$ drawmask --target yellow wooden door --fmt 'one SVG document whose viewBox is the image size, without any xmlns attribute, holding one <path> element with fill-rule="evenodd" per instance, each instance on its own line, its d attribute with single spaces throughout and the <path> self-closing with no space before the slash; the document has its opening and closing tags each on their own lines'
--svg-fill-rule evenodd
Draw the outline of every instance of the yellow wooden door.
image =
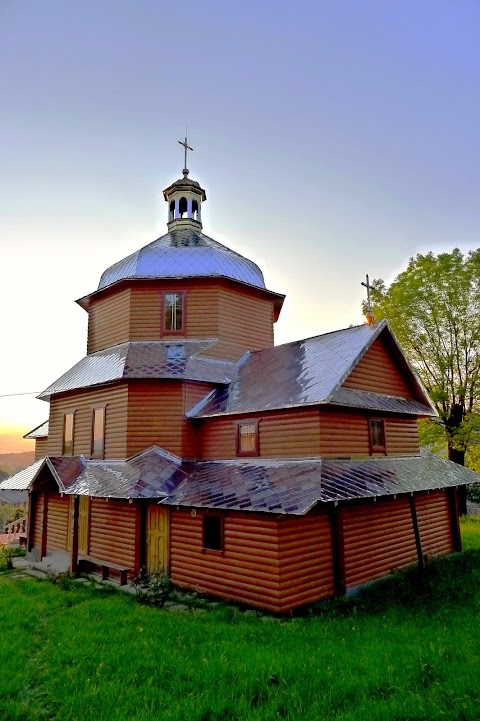
<svg viewBox="0 0 480 721">
<path fill-rule="evenodd" d="M 78 553 L 81 555 L 88 555 L 89 551 L 89 535 L 90 513 L 90 496 L 79 496 L 78 537 Z"/>
<path fill-rule="evenodd" d="M 148 506 L 147 521 L 147 570 L 149 574 L 156 571 L 163 572 L 168 572 L 168 509 L 157 504 Z"/>
</svg>

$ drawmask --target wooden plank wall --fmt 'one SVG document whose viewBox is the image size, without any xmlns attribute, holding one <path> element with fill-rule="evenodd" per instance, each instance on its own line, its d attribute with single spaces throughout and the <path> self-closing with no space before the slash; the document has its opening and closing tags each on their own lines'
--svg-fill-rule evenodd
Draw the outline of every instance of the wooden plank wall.
<svg viewBox="0 0 480 721">
<path fill-rule="evenodd" d="M 186 420 L 183 424 L 182 451 L 181 455 L 185 458 L 192 459 L 198 457 L 200 444 L 199 433 L 199 427 L 197 423 Z M 211 391 L 213 387 L 211 384 L 190 382 L 188 381 L 183 383 L 183 413 L 185 414 L 190 410 Z"/>
<path fill-rule="evenodd" d="M 81 390 L 52 397 L 50 405 L 50 414 L 48 448 L 48 455 L 58 456 L 62 454 L 64 413 L 74 412 L 74 456 L 83 455 L 89 459 L 91 453 L 92 417 L 93 408 L 106 404 L 106 413 L 105 458 L 114 459 L 126 458 L 128 388 L 126 384 L 122 384 L 101 389 Z"/>
<path fill-rule="evenodd" d="M 450 511 L 447 493 L 441 489 L 428 493 L 415 494 L 415 502 L 423 554 L 428 558 L 453 552 L 454 547 Z"/>
<path fill-rule="evenodd" d="M 139 507 L 135 504 L 131 504 L 127 501 L 115 499 L 92 498 L 90 512 L 89 547 L 89 554 L 101 560 L 109 561 L 130 567 L 134 573 L 138 571 L 135 551 L 139 519 Z"/>
<path fill-rule="evenodd" d="M 332 533 L 328 511 L 323 508 L 304 517 L 288 516 L 278 521 L 279 541 L 280 581 L 280 611 L 286 612 L 294 608 L 334 595 Z"/>
<path fill-rule="evenodd" d="M 47 555 L 56 550 L 66 550 L 68 543 L 68 525 L 70 497 L 65 495 L 63 497 L 58 493 L 49 493 L 48 498 L 47 537 Z"/>
<path fill-rule="evenodd" d="M 304 410 L 302 411 L 281 411 L 262 414 L 250 414 L 246 416 L 220 417 L 205 419 L 201 422 L 199 445 L 199 455 L 201 459 L 210 460 L 231 459 L 236 457 L 236 428 L 239 421 L 259 420 L 259 445 L 260 457 L 291 457 L 317 455 L 320 453 L 320 425 L 319 414 L 317 410 Z"/>
<path fill-rule="evenodd" d="M 342 387 L 360 390 L 369 391 L 408 398 L 413 398 L 414 394 L 408 385 L 402 372 L 383 339 L 378 337 L 345 381 Z"/>
<path fill-rule="evenodd" d="M 33 542 L 29 545 L 40 553 L 41 548 L 43 520 L 44 504 L 45 495 L 42 491 L 34 494 L 32 492 L 31 504 L 30 508 L 34 515 L 33 528 Z"/>
<path fill-rule="evenodd" d="M 130 383 L 128 393 L 128 424 L 127 457 L 136 454 L 151 445 L 156 444 L 177 455 L 182 455 L 182 439 L 183 429 L 185 422 L 183 404 L 183 390 L 181 381 L 159 381 L 148 382 L 139 381 Z"/>
<path fill-rule="evenodd" d="M 277 612 L 281 610 L 279 571 L 278 527 L 275 519 L 261 514 L 228 514 L 224 521 L 224 554 L 213 552 L 203 552 L 202 545 L 203 516 L 200 511 L 193 518 L 189 510 L 172 510 L 170 543 L 171 553 L 171 579 L 176 585 Z"/>
<path fill-rule="evenodd" d="M 124 288 L 104 295 L 97 299 L 92 300 L 89 311 L 87 352 L 92 353 L 129 340 L 130 322 L 129 318 L 130 312 L 130 288 Z"/>
<path fill-rule="evenodd" d="M 48 438 L 47 437 L 43 438 L 39 438 L 35 439 L 35 461 L 48 455 Z"/>
<path fill-rule="evenodd" d="M 339 411 L 332 409 L 320 410 L 320 453 L 326 457 L 339 457 L 368 456 L 370 452 L 368 425 L 368 418 L 364 412 L 352 410 L 346 411 Z M 403 416 L 387 416 L 385 420 L 385 429 L 387 449 L 387 455 L 399 456 L 404 455 L 415 455 L 419 453 L 418 432 L 418 425 L 415 417 Z M 374 416 L 381 417 L 381 413 Z"/>
<path fill-rule="evenodd" d="M 343 533 L 345 560 L 345 579 L 347 589 L 357 586 L 381 577 L 396 569 L 401 569 L 417 561 L 417 555 L 412 521 L 408 497 L 403 496 L 396 499 L 390 498 L 374 502 L 370 501 L 342 506 Z"/>
</svg>

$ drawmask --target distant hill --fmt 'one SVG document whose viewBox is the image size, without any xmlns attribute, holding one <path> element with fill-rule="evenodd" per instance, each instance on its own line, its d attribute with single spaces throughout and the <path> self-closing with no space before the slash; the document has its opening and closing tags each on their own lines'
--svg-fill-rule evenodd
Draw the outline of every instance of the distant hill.
<svg viewBox="0 0 480 721">
<path fill-rule="evenodd" d="M 16 473 L 32 464 L 34 461 L 34 450 L 18 453 L 0 454 L 0 471 L 4 471 L 9 475 Z"/>
</svg>

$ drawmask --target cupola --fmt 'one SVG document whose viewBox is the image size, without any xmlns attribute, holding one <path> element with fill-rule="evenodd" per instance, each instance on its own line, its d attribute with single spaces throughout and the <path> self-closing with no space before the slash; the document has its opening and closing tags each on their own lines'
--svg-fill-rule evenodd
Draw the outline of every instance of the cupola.
<svg viewBox="0 0 480 721">
<path fill-rule="evenodd" d="M 183 174 L 183 178 L 177 180 L 164 190 L 164 198 L 168 205 L 168 221 L 167 225 L 169 230 L 180 229 L 193 226 L 198 229 L 202 229 L 201 214 L 201 208 L 202 202 L 206 200 L 206 195 L 205 191 L 198 182 L 189 178 L 189 171 L 187 167 L 187 150 L 194 150 L 188 144 L 186 136 L 184 141 L 177 141 L 184 147 L 185 155 Z"/>
</svg>

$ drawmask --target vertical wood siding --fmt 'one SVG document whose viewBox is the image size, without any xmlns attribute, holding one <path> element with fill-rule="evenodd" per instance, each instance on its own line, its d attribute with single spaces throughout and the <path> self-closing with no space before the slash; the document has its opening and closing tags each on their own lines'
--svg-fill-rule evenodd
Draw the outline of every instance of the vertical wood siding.
<svg viewBox="0 0 480 721">
<path fill-rule="evenodd" d="M 257 514 L 226 514 L 224 520 L 224 554 L 202 551 L 203 516 L 199 511 L 196 517 L 192 517 L 189 510 L 172 510 L 171 521 L 171 579 L 176 585 L 274 611 L 280 611 L 278 527 L 276 520 Z"/>
<path fill-rule="evenodd" d="M 408 498 L 403 496 L 396 499 L 389 499 L 342 506 L 344 536 L 346 585 L 348 589 L 381 577 L 396 569 L 400 569 L 417 562 L 417 557 L 413 527 Z"/>
<path fill-rule="evenodd" d="M 92 414 L 93 408 L 106 404 L 105 437 L 105 459 L 120 459 L 126 457 L 128 388 L 126 384 L 101 389 L 82 390 L 53 397 L 50 404 L 50 412 L 48 450 L 49 455 L 58 456 L 62 455 L 64 413 L 74 412 L 74 456 L 83 455 L 89 459 L 91 454 Z"/>
<path fill-rule="evenodd" d="M 90 524 L 89 551 L 90 555 L 99 559 L 109 561 L 127 566 L 136 572 L 136 558 L 135 553 L 137 533 L 138 513 L 138 506 L 127 501 L 112 499 L 92 498 L 90 512 Z"/>
<path fill-rule="evenodd" d="M 415 495 L 415 501 L 423 554 L 429 557 L 451 553 L 454 549 L 451 519 L 447 493 L 443 490 L 439 490 L 428 493 L 420 493 Z"/>
<path fill-rule="evenodd" d="M 320 454 L 320 422 L 318 410 L 301 410 L 297 411 L 271 412 L 262 414 L 251 414 L 247 416 L 220 417 L 204 419 L 199 429 L 199 453 L 201 458 L 214 460 L 225 459 L 231 459 L 236 457 L 236 430 L 238 421 L 259 419 L 259 447 L 260 457 L 291 457 L 315 455 Z"/>
<path fill-rule="evenodd" d="M 415 397 L 408 385 L 401 370 L 397 364 L 386 344 L 381 338 L 377 338 L 373 344 L 350 374 L 343 384 L 343 387 L 409 398 Z"/>
<path fill-rule="evenodd" d="M 57 550 L 66 550 L 68 543 L 68 525 L 70 497 L 65 495 L 63 497 L 57 493 L 50 493 L 48 498 L 47 537 L 47 554 Z"/>
<path fill-rule="evenodd" d="M 130 289 L 126 288 L 110 293 L 92 301 L 89 311 L 87 352 L 92 353 L 129 340 Z"/>
<path fill-rule="evenodd" d="M 35 439 L 35 461 L 48 455 L 48 438 L 47 437 L 43 438 L 39 438 Z"/>
<path fill-rule="evenodd" d="M 31 548 L 35 548 L 39 553 L 41 548 L 44 504 L 44 500 L 45 496 L 43 492 L 39 492 L 38 494 L 32 495 L 33 507 L 31 510 L 34 514 L 33 529 L 33 540 L 31 544 Z"/>
<path fill-rule="evenodd" d="M 279 538 L 280 586 L 281 611 L 286 612 L 294 608 L 325 598 L 329 598 L 334 595 L 332 534 L 328 511 L 321 509 L 301 518 L 291 516 L 278 521 Z"/>
</svg>

